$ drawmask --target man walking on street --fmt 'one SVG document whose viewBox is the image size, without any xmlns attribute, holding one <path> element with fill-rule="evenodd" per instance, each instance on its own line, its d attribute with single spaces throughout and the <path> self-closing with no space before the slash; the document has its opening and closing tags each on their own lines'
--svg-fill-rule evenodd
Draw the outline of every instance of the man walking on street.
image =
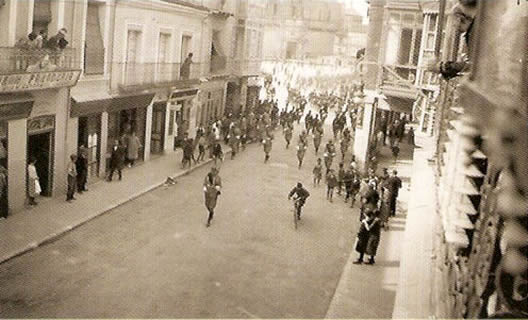
<svg viewBox="0 0 528 320">
<path fill-rule="evenodd" d="M 221 189 L 222 185 L 220 176 L 218 174 L 218 170 L 216 167 L 212 167 L 210 172 L 206 176 L 204 180 L 203 188 L 205 199 L 205 204 L 208 211 L 208 218 L 207 222 L 206 227 L 210 227 L 214 214 L 214 210 L 216 206 L 218 196 L 221 194 Z"/>
<path fill-rule="evenodd" d="M 77 178 L 77 189 L 78 193 L 81 193 L 85 191 L 88 191 L 86 187 L 88 172 L 88 166 L 87 149 L 83 146 L 81 146 L 76 162 Z"/>
<path fill-rule="evenodd" d="M 399 179 L 397 170 L 393 170 L 393 173 L 391 177 L 387 179 L 386 183 L 386 187 L 389 193 L 390 209 L 390 215 L 395 217 L 396 213 L 396 206 L 397 200 L 399 193 L 399 189 L 403 188 L 402 187 L 402 182 L 400 178 Z"/>
<path fill-rule="evenodd" d="M 113 177 L 114 172 L 117 170 L 119 178 L 119 180 L 122 180 L 122 170 L 124 165 L 125 155 L 126 150 L 125 149 L 122 145 L 119 140 L 115 140 L 111 155 L 110 162 L 110 173 L 108 179 L 109 182 L 111 182 Z"/>
<path fill-rule="evenodd" d="M 73 200 L 77 200 L 73 197 L 76 189 L 77 179 L 77 174 L 76 163 L 77 157 L 74 153 L 70 157 L 70 161 L 68 164 L 67 171 L 68 169 L 68 175 L 67 179 L 68 185 L 67 196 L 66 201 L 70 202 Z"/>
</svg>

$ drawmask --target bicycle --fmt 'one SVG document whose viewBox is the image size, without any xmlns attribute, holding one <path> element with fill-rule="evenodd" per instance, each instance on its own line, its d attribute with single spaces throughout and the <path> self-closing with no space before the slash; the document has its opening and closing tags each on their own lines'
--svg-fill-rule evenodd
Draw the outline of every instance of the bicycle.
<svg viewBox="0 0 528 320">
<path fill-rule="evenodd" d="M 293 200 L 294 205 L 293 209 L 293 213 L 294 227 L 296 231 L 298 227 L 298 222 L 300 219 L 301 210 L 302 206 L 301 205 L 301 201 L 302 199 L 298 197 L 295 197 Z"/>
</svg>

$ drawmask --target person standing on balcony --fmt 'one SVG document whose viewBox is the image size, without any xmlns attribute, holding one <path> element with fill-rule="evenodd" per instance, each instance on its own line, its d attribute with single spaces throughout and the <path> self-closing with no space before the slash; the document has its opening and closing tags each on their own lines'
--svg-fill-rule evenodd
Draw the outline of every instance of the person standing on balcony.
<svg viewBox="0 0 528 320">
<path fill-rule="evenodd" d="M 191 64 L 193 63 L 192 59 L 193 55 L 193 53 L 189 53 L 187 57 L 182 64 L 180 70 L 180 77 L 185 80 L 189 79 L 190 75 Z"/>
<path fill-rule="evenodd" d="M 63 28 L 59 30 L 57 34 L 49 39 L 46 44 L 47 48 L 55 50 L 61 50 L 65 49 L 69 42 L 65 39 L 65 38 L 67 34 L 67 29 Z"/>
</svg>

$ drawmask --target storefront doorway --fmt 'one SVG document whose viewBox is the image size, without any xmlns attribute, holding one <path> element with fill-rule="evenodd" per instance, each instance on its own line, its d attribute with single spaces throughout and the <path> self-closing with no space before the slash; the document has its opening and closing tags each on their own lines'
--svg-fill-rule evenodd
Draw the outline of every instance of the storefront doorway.
<svg viewBox="0 0 528 320">
<path fill-rule="evenodd" d="M 121 110 L 109 113 L 108 126 L 108 136 L 107 153 L 111 154 L 115 139 L 121 141 L 122 143 L 126 143 L 126 136 L 132 132 L 135 132 L 143 148 L 145 144 L 145 132 L 146 112 L 146 108 L 134 108 L 132 109 Z M 140 150 L 138 160 L 143 160 L 144 153 Z M 109 161 L 107 161 L 107 169 L 109 169 Z"/>
<path fill-rule="evenodd" d="M 36 158 L 36 165 L 35 165 L 40 184 L 42 190 L 41 195 L 48 197 L 52 195 L 52 177 L 51 160 L 53 156 L 52 146 L 53 132 L 43 132 L 41 133 L 30 134 L 28 140 L 28 159 Z"/>
<path fill-rule="evenodd" d="M 79 117 L 78 140 L 78 147 L 84 146 L 88 152 L 88 173 L 89 177 L 97 177 L 99 172 L 99 168 L 100 150 L 99 146 L 100 144 L 100 129 L 101 125 L 100 118 L 100 114 L 96 115 L 92 115 L 84 117 Z"/>
<path fill-rule="evenodd" d="M 159 154 L 163 153 L 164 147 L 165 122 L 166 116 L 166 102 L 160 102 L 153 105 L 152 121 L 151 140 L 151 154 Z"/>
</svg>

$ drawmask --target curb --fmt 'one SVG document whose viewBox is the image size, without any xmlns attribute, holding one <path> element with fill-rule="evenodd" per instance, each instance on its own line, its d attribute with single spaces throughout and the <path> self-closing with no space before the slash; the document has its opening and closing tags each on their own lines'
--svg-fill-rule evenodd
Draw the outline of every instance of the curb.
<svg viewBox="0 0 528 320">
<path fill-rule="evenodd" d="M 164 185 L 166 181 L 165 179 L 161 182 L 156 182 L 150 186 L 134 193 L 122 201 L 111 204 L 99 212 L 80 221 L 74 225 L 70 225 L 50 234 L 39 241 L 29 243 L 27 246 L 19 250 L 6 255 L 0 258 L 0 265 L 31 251 L 39 247 L 53 242 L 67 233 L 107 213 L 116 208 L 136 199 L 137 198 Z M 167 176 L 175 179 L 187 175 L 196 170 L 204 166 L 213 162 L 212 158 L 207 160 L 192 167 L 172 175 Z M 231 153 L 230 147 L 225 153 L 226 155 Z"/>
</svg>

